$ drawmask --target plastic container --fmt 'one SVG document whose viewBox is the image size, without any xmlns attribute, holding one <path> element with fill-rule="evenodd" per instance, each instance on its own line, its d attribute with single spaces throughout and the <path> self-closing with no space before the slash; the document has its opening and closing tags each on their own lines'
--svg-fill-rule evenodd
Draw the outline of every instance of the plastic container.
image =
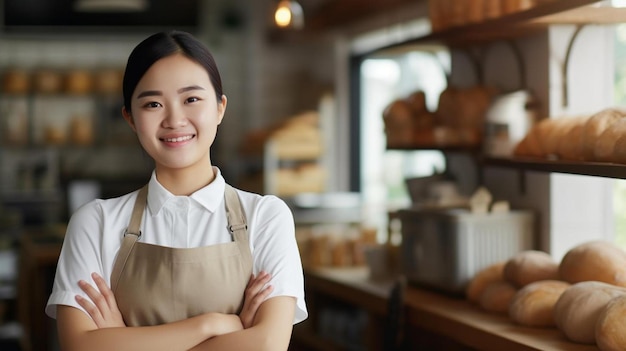
<svg viewBox="0 0 626 351">
<path fill-rule="evenodd" d="M 503 213 L 474 214 L 466 209 L 432 210 L 408 210 L 400 210 L 398 214 L 402 224 L 401 270 L 409 283 L 430 288 L 455 295 L 462 295 L 471 278 L 479 271 L 491 264 L 508 259 L 521 251 L 533 248 L 534 216 L 531 211 L 514 211 Z"/>
</svg>

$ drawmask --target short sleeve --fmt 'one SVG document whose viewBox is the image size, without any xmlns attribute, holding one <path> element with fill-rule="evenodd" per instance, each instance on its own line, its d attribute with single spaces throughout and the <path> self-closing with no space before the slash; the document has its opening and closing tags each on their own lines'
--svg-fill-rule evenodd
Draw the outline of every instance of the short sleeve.
<svg viewBox="0 0 626 351">
<path fill-rule="evenodd" d="M 57 266 L 52 291 L 45 309 L 46 314 L 52 318 L 56 318 L 56 305 L 63 305 L 72 306 L 84 311 L 76 301 L 74 296 L 79 295 L 87 297 L 78 285 L 79 280 L 85 280 L 93 284 L 91 277 L 92 272 L 98 273 L 105 277 L 102 268 L 101 251 L 102 211 L 97 199 L 79 208 L 72 216 L 68 224 Z"/>
<path fill-rule="evenodd" d="M 253 253 L 254 267 L 255 274 L 261 271 L 269 272 L 272 276 L 270 284 L 274 287 L 270 297 L 281 296 L 292 296 L 296 298 L 296 309 L 293 324 L 298 323 L 306 319 L 308 314 L 304 298 L 304 278 L 301 260 L 295 236 L 295 229 L 293 217 L 291 211 L 284 201 L 274 196 L 268 195 L 260 198 L 253 215 L 249 222 L 249 228 Z"/>
</svg>

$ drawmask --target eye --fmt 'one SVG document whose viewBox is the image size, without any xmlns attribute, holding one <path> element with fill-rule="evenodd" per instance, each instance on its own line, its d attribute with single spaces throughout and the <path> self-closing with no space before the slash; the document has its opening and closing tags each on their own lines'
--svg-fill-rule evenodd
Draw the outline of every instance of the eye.
<svg viewBox="0 0 626 351">
<path fill-rule="evenodd" d="M 149 102 L 145 104 L 144 107 L 149 108 L 157 108 L 163 106 L 159 103 L 157 102 Z"/>
<path fill-rule="evenodd" d="M 197 97 L 190 97 L 185 100 L 185 103 L 191 103 L 196 102 L 201 100 Z"/>
</svg>

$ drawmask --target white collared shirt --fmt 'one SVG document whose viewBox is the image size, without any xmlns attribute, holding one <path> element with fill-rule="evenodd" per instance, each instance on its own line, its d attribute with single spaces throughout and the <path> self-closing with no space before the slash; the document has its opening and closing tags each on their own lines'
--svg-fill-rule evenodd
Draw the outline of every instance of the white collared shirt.
<svg viewBox="0 0 626 351">
<path fill-rule="evenodd" d="M 76 294 L 88 298 L 78 285 L 78 280 L 85 280 L 95 285 L 91 278 L 92 271 L 100 274 L 110 286 L 110 278 L 117 253 L 121 245 L 123 235 L 129 224 L 137 191 L 116 198 L 94 200 L 79 208 L 72 216 L 69 222 L 58 264 L 52 291 L 46 307 L 46 315 L 56 319 L 56 305 L 69 305 L 83 310 L 75 301 Z M 174 196 L 157 181 L 154 171 L 149 182 L 148 203 L 142 219 L 140 242 L 176 248 L 192 248 L 230 242 L 232 238 L 227 228 L 228 224 L 224 202 L 225 181 L 218 168 L 214 167 L 216 177 L 212 183 L 189 196 Z M 253 272 L 256 276 L 262 270 L 270 273 L 273 290 L 268 298 L 276 296 L 292 296 L 296 298 L 296 308 L 294 324 L 303 320 L 308 316 L 304 298 L 304 284 L 302 267 L 295 235 L 293 216 L 287 205 L 277 197 L 269 195 L 264 196 L 237 190 L 246 216 L 250 247 L 253 259 Z"/>
</svg>

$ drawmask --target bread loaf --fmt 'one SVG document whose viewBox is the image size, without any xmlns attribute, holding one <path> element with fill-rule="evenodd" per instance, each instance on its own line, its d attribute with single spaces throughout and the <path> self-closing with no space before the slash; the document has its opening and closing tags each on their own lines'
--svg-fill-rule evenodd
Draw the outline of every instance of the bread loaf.
<svg viewBox="0 0 626 351">
<path fill-rule="evenodd" d="M 601 162 L 614 162 L 614 149 L 616 141 L 622 136 L 626 134 L 626 118 L 621 118 L 608 126 L 600 135 L 595 144 L 593 160 Z"/>
<path fill-rule="evenodd" d="M 455 117 L 458 113 L 457 95 L 459 90 L 454 87 L 449 86 L 442 91 L 439 97 L 438 105 L 436 113 L 438 120 L 438 124 L 445 127 L 454 128 Z"/>
<path fill-rule="evenodd" d="M 425 94 L 424 92 L 420 90 L 421 91 L 416 91 L 410 94 L 406 99 L 413 111 L 413 114 L 416 115 L 423 113 L 427 111 L 426 104 L 426 99 Z"/>
<path fill-rule="evenodd" d="M 572 284 L 585 281 L 598 281 L 619 286 L 626 287 L 626 252 L 615 244 L 611 242 L 598 240 L 582 243 L 569 250 L 562 259 L 559 266 L 559 274 L 561 279 Z"/>
<path fill-rule="evenodd" d="M 554 307 L 554 317 L 557 328 L 562 331 L 569 340 L 579 343 L 588 344 L 594 344 L 596 340 L 595 335 L 595 326 L 601 314 L 609 301 L 615 297 L 625 295 L 626 289 L 624 288 L 596 281 L 586 281 L 574 284 L 565 290 L 558 299 Z"/>
<path fill-rule="evenodd" d="M 406 100 L 400 99 L 401 100 L 396 100 L 387 106 L 383 112 L 383 117 L 388 146 L 409 146 L 413 144 L 414 128 L 414 116 L 412 107 Z"/>
<path fill-rule="evenodd" d="M 518 288 L 523 287 L 531 283 L 542 280 L 559 280 L 559 264 L 546 252 L 534 250 L 527 250 L 518 253 L 507 261 L 504 267 L 503 278 Z"/>
<path fill-rule="evenodd" d="M 514 322 L 524 326 L 537 327 L 555 327 L 554 314 L 554 306 L 561 295 L 570 285 L 569 283 L 556 280 L 542 280 L 529 284 L 517 291 L 512 300 L 509 310 L 509 316 Z"/>
<path fill-rule="evenodd" d="M 561 159 L 566 160 L 579 161 L 583 160 L 583 149 L 582 132 L 585 124 L 589 116 L 576 116 L 574 117 L 569 117 L 570 123 L 563 127 L 567 130 L 565 130 L 562 139 L 558 141 L 559 144 L 557 148 L 557 156 Z"/>
<path fill-rule="evenodd" d="M 626 164 L 626 135 L 622 135 L 617 138 L 613 147 L 613 152 L 611 156 L 611 162 L 623 164 Z"/>
<path fill-rule="evenodd" d="M 522 140 L 518 143 L 514 149 L 514 155 L 517 156 L 540 157 L 546 157 L 544 142 L 554 123 L 554 119 L 543 119 L 535 124 Z"/>
<path fill-rule="evenodd" d="M 561 141 L 565 139 L 565 136 L 573 122 L 571 118 L 567 117 L 560 117 L 558 118 L 551 118 L 549 124 L 546 128 L 545 136 L 541 139 L 542 151 L 544 156 L 551 156 L 558 155 L 558 151 Z"/>
<path fill-rule="evenodd" d="M 622 110 L 615 108 L 609 108 L 600 111 L 590 117 L 586 122 L 583 131 L 583 153 L 585 160 L 592 161 L 594 160 L 595 147 L 597 141 L 602 133 L 613 123 L 622 118 L 626 117 L 626 113 Z"/>
<path fill-rule="evenodd" d="M 621 351 L 626 350 L 626 319 L 623 317 L 626 316 L 626 295 L 621 295 L 610 300 L 598 317 L 595 327 L 595 337 L 597 345 L 602 351 Z"/>
<path fill-rule="evenodd" d="M 466 288 L 466 296 L 469 301 L 475 303 L 479 303 L 480 298 L 487 285 L 493 282 L 503 280 L 503 275 L 502 277 L 505 261 L 501 261 L 490 265 L 477 272 L 472 279 L 471 279 Z"/>
<path fill-rule="evenodd" d="M 501 281 L 494 281 L 486 285 L 479 299 L 479 304 L 482 309 L 488 312 L 495 313 L 508 314 L 509 307 L 514 296 L 517 290 L 513 285 L 505 281 L 499 280 Z"/>
</svg>

